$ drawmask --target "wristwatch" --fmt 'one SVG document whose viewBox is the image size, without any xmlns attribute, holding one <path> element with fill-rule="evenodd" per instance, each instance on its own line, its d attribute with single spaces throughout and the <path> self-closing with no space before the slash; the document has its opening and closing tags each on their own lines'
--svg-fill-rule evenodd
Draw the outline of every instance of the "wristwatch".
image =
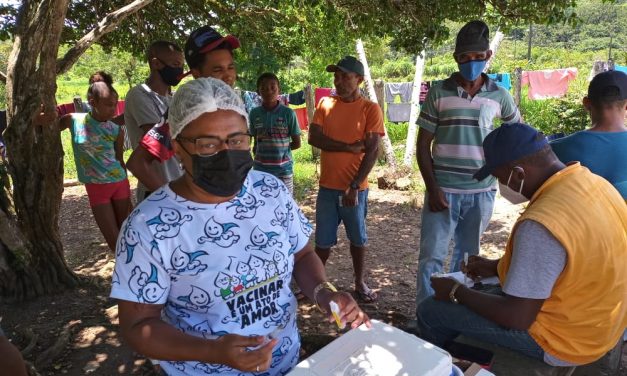
<svg viewBox="0 0 627 376">
<path fill-rule="evenodd" d="M 457 298 L 455 297 L 455 293 L 457 290 L 461 285 L 459 282 L 456 282 L 449 294 L 450 301 L 456 304 L 459 304 L 459 302 Z"/>
<path fill-rule="evenodd" d="M 316 306 L 321 310 L 322 310 L 317 300 L 317 296 L 321 289 L 327 289 L 333 292 L 337 292 L 337 290 L 334 285 L 327 281 L 326 281 L 319 284 L 314 288 L 313 295 L 313 299 Z"/>
<path fill-rule="evenodd" d="M 350 189 L 355 190 L 359 190 L 359 184 L 356 182 L 354 181 L 350 183 Z"/>
</svg>

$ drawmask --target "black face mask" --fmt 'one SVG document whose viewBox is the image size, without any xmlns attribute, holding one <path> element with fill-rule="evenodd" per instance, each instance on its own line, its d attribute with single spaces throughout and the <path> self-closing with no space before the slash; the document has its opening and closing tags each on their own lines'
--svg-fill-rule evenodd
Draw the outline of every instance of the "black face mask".
<svg viewBox="0 0 627 376">
<path fill-rule="evenodd" d="M 191 175 L 195 184 L 207 192 L 214 195 L 222 197 L 229 197 L 238 193 L 241 189 L 249 171 L 253 165 L 253 160 L 249 150 L 233 150 L 225 149 L 209 157 L 202 157 L 194 154 L 190 154 L 192 158 L 193 170 Z"/>
<path fill-rule="evenodd" d="M 181 80 L 179 77 L 184 73 L 184 69 L 181 67 L 173 67 L 163 64 L 166 65 L 162 69 L 158 70 L 158 72 L 164 82 L 169 86 L 175 86 L 179 84 Z"/>
</svg>

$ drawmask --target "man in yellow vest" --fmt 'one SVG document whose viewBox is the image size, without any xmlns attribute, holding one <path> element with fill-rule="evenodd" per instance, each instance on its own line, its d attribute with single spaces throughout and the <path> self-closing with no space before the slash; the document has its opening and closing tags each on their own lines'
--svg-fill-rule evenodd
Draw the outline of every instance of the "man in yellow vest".
<svg viewBox="0 0 627 376">
<path fill-rule="evenodd" d="M 502 125 L 487 136 L 483 143 L 486 164 L 474 175 L 480 180 L 492 175 L 498 179 L 502 196 L 514 204 L 529 203 L 513 228 L 503 257 L 497 261 L 474 256 L 463 270 L 474 280 L 497 275 L 503 290 L 496 294 L 481 292 L 465 286 L 449 278 L 431 277 L 431 284 L 435 292 L 434 299 L 426 299 L 417 307 L 418 324 L 421 336 L 437 345 L 444 346 L 460 334 L 482 341 L 500 345 L 541 360 L 551 366 L 564 367 L 559 372 L 570 374 L 575 366 L 590 363 L 600 358 L 621 340 L 627 321 L 627 206 L 618 191 L 607 181 L 576 162 L 566 166 L 556 157 L 543 134 L 526 124 L 515 123 Z"/>
</svg>

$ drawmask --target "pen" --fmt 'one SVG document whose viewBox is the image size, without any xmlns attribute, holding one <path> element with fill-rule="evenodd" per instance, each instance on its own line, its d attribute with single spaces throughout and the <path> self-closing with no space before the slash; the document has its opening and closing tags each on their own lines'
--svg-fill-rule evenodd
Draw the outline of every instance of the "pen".
<svg viewBox="0 0 627 376">
<path fill-rule="evenodd" d="M 466 268 L 468 268 L 468 252 L 465 252 L 464 255 L 464 263 Z M 468 284 L 467 279 L 467 275 L 468 274 L 464 273 L 464 283 L 467 287 Z"/>
<path fill-rule="evenodd" d="M 339 329 L 344 329 L 345 325 L 341 320 L 340 315 L 339 317 L 340 311 L 339 306 L 333 301 L 331 301 L 329 305 L 330 305 L 331 312 Z"/>
</svg>

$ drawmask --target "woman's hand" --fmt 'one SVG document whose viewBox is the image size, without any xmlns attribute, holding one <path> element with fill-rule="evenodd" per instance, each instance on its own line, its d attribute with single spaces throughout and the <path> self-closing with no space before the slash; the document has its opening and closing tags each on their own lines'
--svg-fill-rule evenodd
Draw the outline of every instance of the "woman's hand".
<svg viewBox="0 0 627 376">
<path fill-rule="evenodd" d="M 219 350 L 218 361 L 215 361 L 215 356 L 210 356 L 210 362 L 215 363 L 223 364 L 238 370 L 246 372 L 257 372 L 269 370 L 272 360 L 272 351 L 278 340 L 274 339 L 264 344 L 266 337 L 262 336 L 247 337 L 234 334 L 227 334 L 215 340 L 216 344 L 215 348 Z M 256 348 L 251 351 L 250 348 Z"/>
<path fill-rule="evenodd" d="M 338 305 L 340 312 L 339 311 L 340 322 L 344 324 L 347 323 L 351 323 L 351 328 L 356 328 L 364 322 L 369 329 L 372 325 L 368 316 L 358 305 L 351 295 L 345 292 L 333 292 L 329 290 L 322 290 L 318 295 L 318 301 L 320 305 L 327 313 L 329 322 L 336 322 L 331 312 L 329 303 L 333 301 Z"/>
<path fill-rule="evenodd" d="M 462 263 L 461 268 L 462 272 L 463 272 L 476 282 L 484 278 L 495 276 L 497 275 L 497 270 L 498 260 L 492 260 L 482 257 L 473 255 L 469 257 L 468 264 L 467 266 Z"/>
</svg>

